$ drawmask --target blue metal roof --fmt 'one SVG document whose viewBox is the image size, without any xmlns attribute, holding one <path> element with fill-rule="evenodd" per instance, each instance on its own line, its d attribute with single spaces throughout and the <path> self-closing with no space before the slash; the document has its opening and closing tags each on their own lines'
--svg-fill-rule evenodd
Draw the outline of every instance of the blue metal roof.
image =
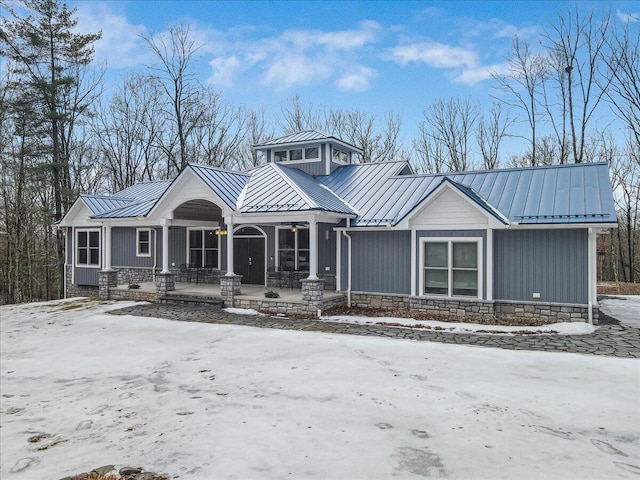
<svg viewBox="0 0 640 480">
<path fill-rule="evenodd" d="M 95 195 L 81 194 L 79 197 L 81 198 L 94 215 L 100 213 L 118 208 L 129 203 L 129 201 L 123 199 L 115 198 L 111 196 Z"/>
<path fill-rule="evenodd" d="M 119 208 L 95 215 L 91 218 L 101 219 L 114 218 L 126 218 L 146 216 L 155 204 L 158 199 L 152 199 L 139 202 L 131 202 L 128 204 Z"/>
<path fill-rule="evenodd" d="M 348 214 L 356 213 L 344 203 L 344 201 L 328 188 L 316 180 L 306 173 L 296 168 L 273 164 L 277 168 L 299 187 L 311 201 L 311 205 L 313 209 Z"/>
<path fill-rule="evenodd" d="M 231 208 L 235 210 L 237 205 L 238 199 L 243 189 L 251 176 L 247 173 L 235 172 L 218 168 L 190 163 L 188 166 Z"/>
<path fill-rule="evenodd" d="M 439 186 L 444 176 L 461 186 L 468 188 L 467 196 L 499 219 L 501 215 L 512 223 L 529 224 L 601 223 L 615 223 L 616 217 L 607 164 L 580 164 L 441 174 L 390 177 L 375 188 L 381 192 L 364 204 L 350 202 L 361 214 L 353 224 L 361 226 L 372 225 L 395 225 L 409 214 Z"/>
<path fill-rule="evenodd" d="M 163 181 L 153 181 L 137 183 L 125 189 L 115 193 L 111 198 L 116 198 L 140 201 L 145 199 L 158 198 L 163 194 L 172 182 L 171 180 L 165 180 Z"/>
<path fill-rule="evenodd" d="M 348 147 L 355 152 L 361 153 L 361 149 L 334 136 L 328 134 L 319 130 L 307 130 L 286 135 L 278 138 L 268 140 L 252 146 L 258 150 L 262 150 L 268 147 L 292 144 L 302 144 L 323 141 L 337 143 Z"/>
</svg>

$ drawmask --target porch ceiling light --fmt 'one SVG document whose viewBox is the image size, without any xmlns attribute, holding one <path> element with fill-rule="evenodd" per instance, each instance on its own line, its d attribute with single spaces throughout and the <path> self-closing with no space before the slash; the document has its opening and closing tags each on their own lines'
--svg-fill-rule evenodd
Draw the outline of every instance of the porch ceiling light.
<svg viewBox="0 0 640 480">
<path fill-rule="evenodd" d="M 294 222 L 294 224 L 292 224 L 291 228 L 291 232 L 294 232 L 294 234 L 297 230 L 297 226 Z"/>
<path fill-rule="evenodd" d="M 223 229 L 219 229 L 215 231 L 215 234 L 219 236 L 223 235 L 227 235 L 228 233 L 226 229 L 222 230 Z"/>
</svg>

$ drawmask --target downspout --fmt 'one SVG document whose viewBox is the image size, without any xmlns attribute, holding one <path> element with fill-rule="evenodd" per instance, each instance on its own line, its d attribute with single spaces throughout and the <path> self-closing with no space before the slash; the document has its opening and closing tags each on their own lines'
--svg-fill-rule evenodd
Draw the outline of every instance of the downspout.
<svg viewBox="0 0 640 480">
<path fill-rule="evenodd" d="M 348 258 L 347 265 L 347 271 L 348 275 L 347 282 L 347 297 L 348 307 L 351 307 L 351 296 L 352 274 L 351 262 L 352 256 L 352 237 L 347 233 L 346 230 L 342 230 L 342 234 L 347 238 L 348 243 L 347 254 Z M 347 219 L 347 229 L 350 225 L 350 219 Z"/>
<path fill-rule="evenodd" d="M 593 296 L 593 276 L 594 267 L 593 263 L 592 252 L 595 248 L 594 241 L 593 229 L 589 227 L 588 232 L 588 280 L 587 284 L 588 288 L 588 323 L 593 326 L 593 305 L 594 301 Z"/>
<path fill-rule="evenodd" d="M 153 266 L 152 275 L 153 280 L 154 284 L 156 280 L 157 258 L 157 230 L 154 228 L 152 229 L 154 238 L 153 262 Z"/>
</svg>

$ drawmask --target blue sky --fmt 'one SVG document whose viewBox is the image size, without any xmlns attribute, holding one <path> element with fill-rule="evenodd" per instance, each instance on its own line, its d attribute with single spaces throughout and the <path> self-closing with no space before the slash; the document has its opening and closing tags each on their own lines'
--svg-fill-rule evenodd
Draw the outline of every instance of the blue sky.
<svg viewBox="0 0 640 480">
<path fill-rule="evenodd" d="M 612 8 L 616 22 L 640 11 L 640 3 L 627 1 L 594 2 L 536 1 L 513 1 L 349 2 L 327 1 L 298 2 L 130 1 L 71 1 L 70 5 L 78 8 L 79 28 L 86 31 L 102 30 L 103 38 L 96 47 L 97 58 L 107 59 L 109 84 L 113 85 L 128 71 L 141 68 L 153 62 L 139 35 L 156 35 L 178 22 L 189 24 L 197 42 L 202 45 L 197 63 L 200 80 L 215 87 L 227 101 L 254 109 L 264 108 L 267 118 L 274 120 L 289 97 L 299 94 L 303 103 L 346 109 L 359 108 L 382 117 L 385 112 L 399 113 L 403 120 L 403 139 L 409 143 L 425 108 L 437 98 L 461 97 L 489 105 L 496 91 L 489 72 L 502 70 L 514 34 L 539 46 L 543 28 L 560 13 L 569 9 Z"/>
</svg>

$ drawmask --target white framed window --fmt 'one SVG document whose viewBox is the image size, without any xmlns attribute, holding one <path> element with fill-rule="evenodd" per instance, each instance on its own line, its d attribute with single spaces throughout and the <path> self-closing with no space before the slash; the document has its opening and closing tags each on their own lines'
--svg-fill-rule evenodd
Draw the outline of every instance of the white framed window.
<svg viewBox="0 0 640 480">
<path fill-rule="evenodd" d="M 349 153 L 346 152 L 335 148 L 334 147 L 332 155 L 332 159 L 334 163 L 347 164 L 349 163 Z"/>
<path fill-rule="evenodd" d="M 441 238 L 437 237 L 420 238 L 420 257 L 419 261 L 421 266 L 420 285 L 420 291 L 422 296 L 433 296 L 482 298 L 482 237 Z"/>
<path fill-rule="evenodd" d="M 308 147 L 306 148 L 296 148 L 288 150 L 274 151 L 273 154 L 273 162 L 291 162 L 314 161 L 319 161 L 319 147 Z"/>
<path fill-rule="evenodd" d="M 305 271 L 309 270 L 310 257 L 309 242 L 309 228 L 306 226 L 296 226 L 295 227 L 285 226 L 277 226 L 277 235 L 276 254 L 278 268 L 282 270 L 301 270 Z"/>
<path fill-rule="evenodd" d="M 76 266 L 85 267 L 91 267 L 95 268 L 100 267 L 100 229 L 78 229 L 76 232 L 76 258 L 75 260 Z"/>
<path fill-rule="evenodd" d="M 141 257 L 151 257 L 151 229 L 147 228 L 137 228 L 136 231 L 137 247 L 137 251 L 136 256 Z"/>
<path fill-rule="evenodd" d="M 216 229 L 211 229 L 189 228 L 187 231 L 187 262 L 190 267 L 197 268 L 207 267 L 208 268 L 219 268 L 220 262 L 219 254 L 220 252 L 219 244 L 220 240 L 220 235 L 216 235 Z"/>
</svg>

